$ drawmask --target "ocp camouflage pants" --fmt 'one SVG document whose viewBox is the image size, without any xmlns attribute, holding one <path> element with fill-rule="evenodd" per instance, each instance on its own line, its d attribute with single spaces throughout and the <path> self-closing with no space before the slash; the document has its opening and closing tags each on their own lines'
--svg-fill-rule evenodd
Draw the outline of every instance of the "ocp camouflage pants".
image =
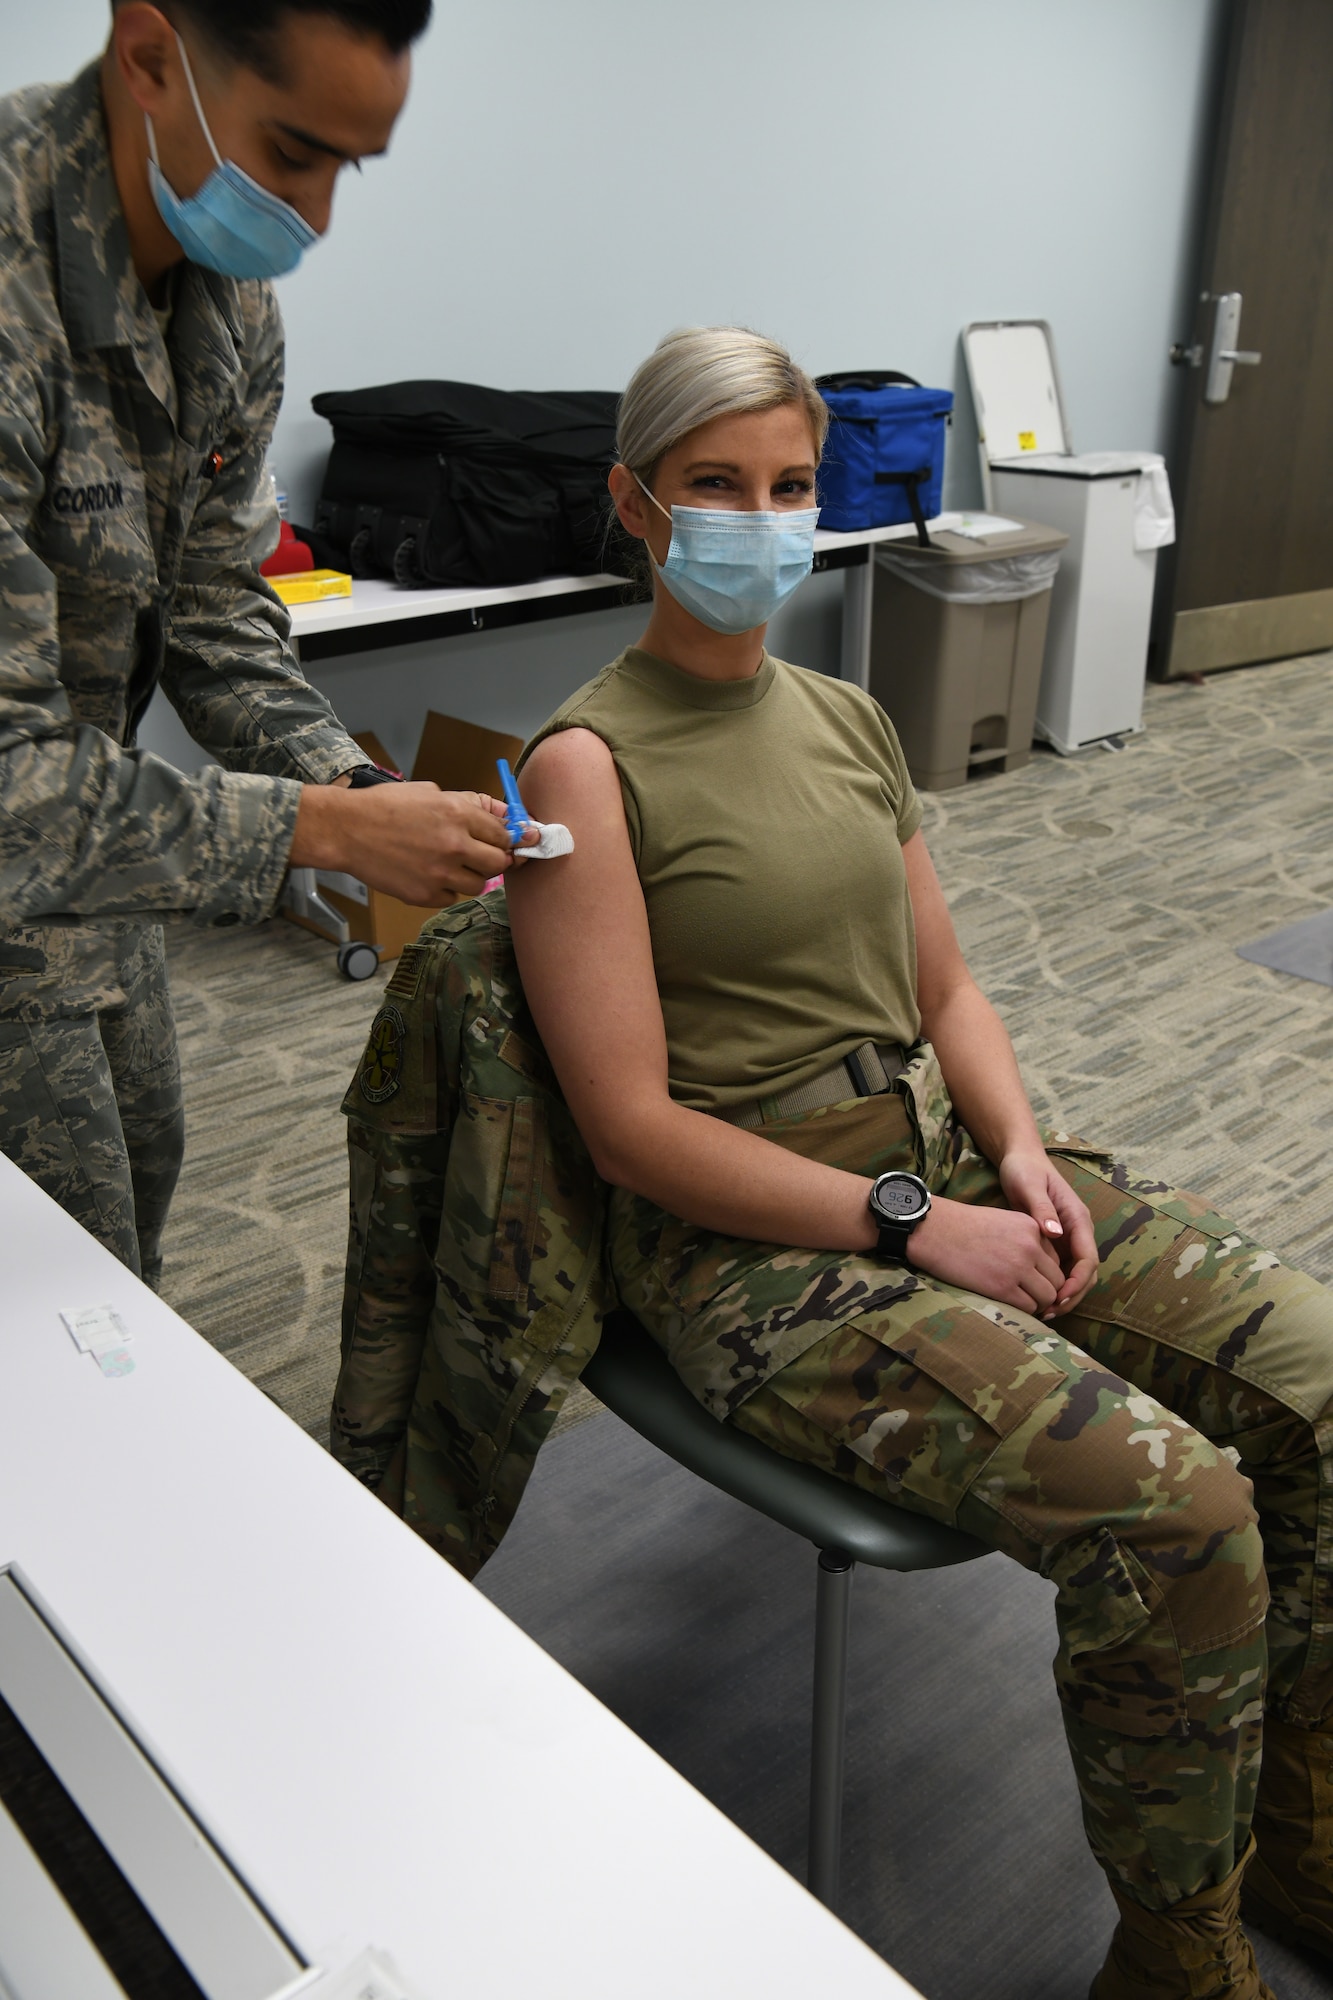
<svg viewBox="0 0 1333 2000">
<path fill-rule="evenodd" d="M 161 1236 L 183 1156 L 184 1126 L 178 1053 L 161 926 L 123 923 L 107 927 L 100 979 L 61 979 L 64 938 L 55 927 L 25 927 L 0 934 L 0 1149 L 132 1270 L 156 1288 L 161 1272 Z"/>
<path fill-rule="evenodd" d="M 613 1200 L 610 1253 L 618 1289 L 708 1408 L 776 1449 L 973 1535 L 1054 1582 L 1059 1647 L 1054 1670 L 1090 1841 L 1103 1867 L 1135 1900 L 1159 1909 L 1227 1876 L 1245 1843 L 1259 1768 L 1264 1702 L 1295 1724 L 1319 1725 L 1333 1710 L 1333 1295 L 1262 1249 L 1200 1201 L 1079 1146 L 1050 1143 L 1057 1167 L 1093 1213 L 1101 1273 L 1077 1311 L 1053 1326 L 926 1276 L 863 1258 L 776 1249 L 695 1231 L 634 1196 Z M 765 1136 L 806 1155 L 869 1174 L 900 1166 L 925 1173 L 933 1192 L 967 1203 L 1003 1205 L 997 1174 L 946 1113 L 932 1134 L 899 1095 L 765 1126 Z M 761 1359 L 775 1344 L 791 1357 L 767 1372 Z"/>
</svg>

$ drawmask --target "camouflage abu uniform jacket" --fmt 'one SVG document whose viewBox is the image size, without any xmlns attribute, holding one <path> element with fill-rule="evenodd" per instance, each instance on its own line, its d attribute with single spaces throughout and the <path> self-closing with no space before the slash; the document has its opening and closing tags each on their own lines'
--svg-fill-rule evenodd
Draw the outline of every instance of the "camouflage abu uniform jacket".
<svg viewBox="0 0 1333 2000">
<path fill-rule="evenodd" d="M 135 271 L 108 154 L 96 65 L 65 86 L 29 88 L 0 101 L 0 883 L 0 982 L 5 944 L 30 937 L 24 923 L 62 918 L 38 939 L 65 1004 L 82 1005 L 105 979 L 105 937 L 92 919 L 188 912 L 205 924 L 257 920 L 272 912 L 281 887 L 299 795 L 297 780 L 324 782 L 366 760 L 295 666 L 286 611 L 257 572 L 278 537 L 264 460 L 282 392 L 283 338 L 271 287 L 227 280 L 188 264 L 179 268 L 166 342 Z M 133 746 L 136 727 L 159 679 L 194 740 L 229 767 L 185 777 Z"/>
<path fill-rule="evenodd" d="M 351 1216 L 339 1377 L 332 1415 L 333 1453 L 464 1574 L 472 1576 L 501 1539 L 568 1389 L 594 1352 L 612 1297 L 602 1261 L 607 1188 L 596 1174 L 535 1035 L 519 985 L 502 891 L 434 916 L 398 962 L 343 1107 L 349 1121 Z"/>
</svg>

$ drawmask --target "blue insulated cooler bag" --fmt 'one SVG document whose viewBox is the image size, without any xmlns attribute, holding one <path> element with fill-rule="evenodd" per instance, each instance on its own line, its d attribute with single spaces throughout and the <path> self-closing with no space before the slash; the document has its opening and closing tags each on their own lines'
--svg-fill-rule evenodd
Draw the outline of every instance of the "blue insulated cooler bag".
<svg viewBox="0 0 1333 2000">
<path fill-rule="evenodd" d="M 819 473 L 820 528 L 842 531 L 914 523 L 921 546 L 930 546 L 925 522 L 940 512 L 946 427 L 954 399 L 951 392 L 921 387 L 913 378 L 891 371 L 862 370 L 819 376 L 815 381 L 833 417 Z"/>
</svg>

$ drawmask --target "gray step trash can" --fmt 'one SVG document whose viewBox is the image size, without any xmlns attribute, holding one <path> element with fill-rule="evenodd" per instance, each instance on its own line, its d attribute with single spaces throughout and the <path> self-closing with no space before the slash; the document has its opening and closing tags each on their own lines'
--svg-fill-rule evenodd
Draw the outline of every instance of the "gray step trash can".
<svg viewBox="0 0 1333 2000">
<path fill-rule="evenodd" d="M 1067 536 L 1048 527 L 1024 523 L 1014 530 L 979 541 L 948 530 L 933 531 L 930 549 L 899 541 L 879 545 L 875 551 L 869 689 L 895 724 L 913 781 L 921 789 L 935 791 L 962 786 L 971 774 L 1015 770 L 1029 762 L 1053 585 Z"/>
</svg>

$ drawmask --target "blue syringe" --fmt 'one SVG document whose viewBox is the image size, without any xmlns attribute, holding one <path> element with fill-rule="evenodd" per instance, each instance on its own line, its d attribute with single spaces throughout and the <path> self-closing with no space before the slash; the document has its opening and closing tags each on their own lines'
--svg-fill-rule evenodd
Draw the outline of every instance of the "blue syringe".
<svg viewBox="0 0 1333 2000">
<path fill-rule="evenodd" d="M 501 781 L 506 805 L 506 826 L 512 843 L 516 846 L 520 843 L 528 825 L 532 822 L 519 793 L 515 779 L 508 761 L 500 757 L 497 761 L 497 767 Z"/>
<path fill-rule="evenodd" d="M 569 829 L 561 823 L 543 824 L 532 819 L 524 805 L 508 761 L 496 759 L 506 804 L 506 830 L 515 849 L 519 848 L 529 830 L 540 836 L 537 845 L 523 846 L 520 858 L 528 860 L 550 860 L 574 852 L 574 842 Z"/>
</svg>

